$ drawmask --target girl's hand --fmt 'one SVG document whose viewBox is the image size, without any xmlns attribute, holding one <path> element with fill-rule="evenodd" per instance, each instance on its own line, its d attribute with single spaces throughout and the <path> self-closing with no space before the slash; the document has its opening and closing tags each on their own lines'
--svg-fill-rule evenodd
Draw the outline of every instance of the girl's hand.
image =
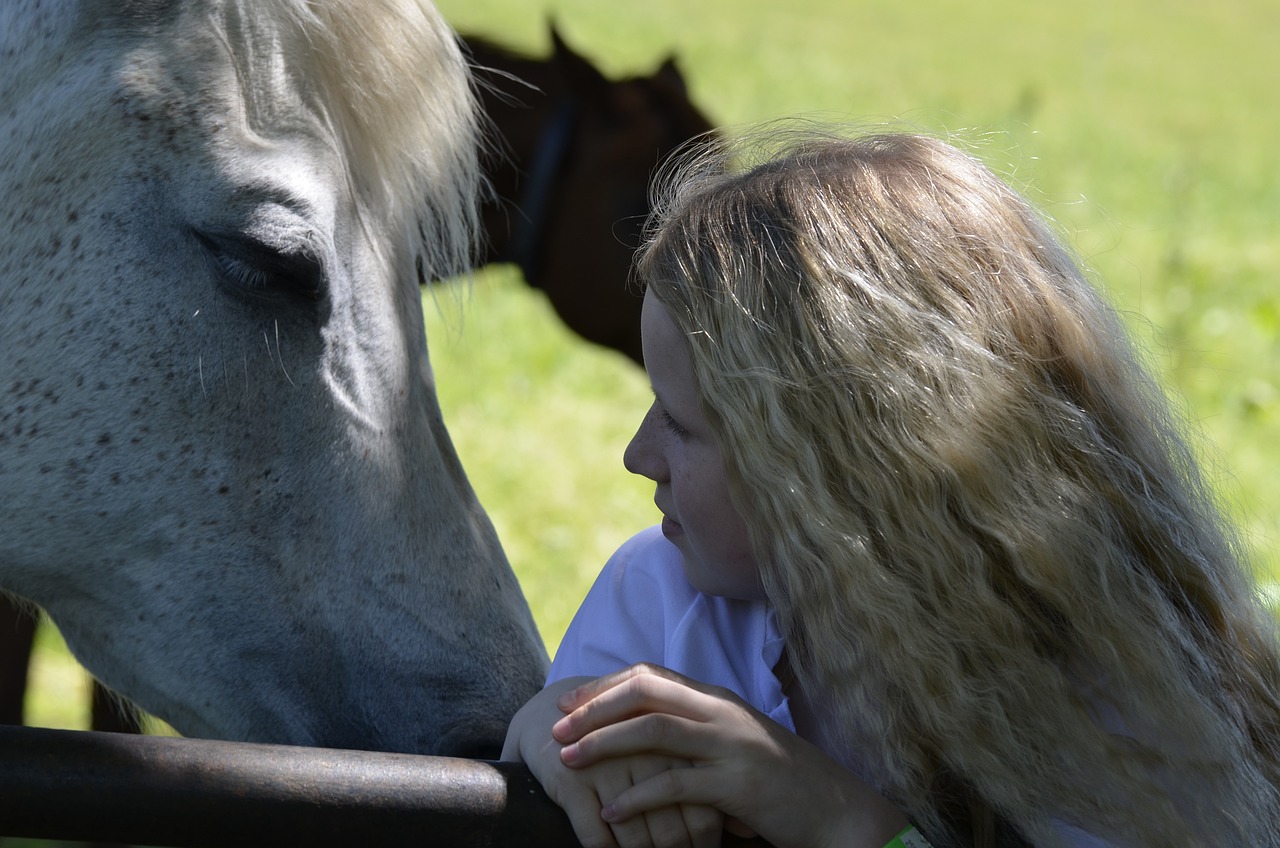
<svg viewBox="0 0 1280 848">
<path fill-rule="evenodd" d="M 716 848 L 723 830 L 723 815 L 710 807 L 678 804 L 657 807 L 615 823 L 606 822 L 600 814 L 603 806 L 635 785 L 672 769 L 690 767 L 689 761 L 656 754 L 642 754 L 613 758 L 588 767 L 570 770 L 562 762 L 560 753 L 563 746 L 551 736 L 551 726 L 565 715 L 556 705 L 560 695 L 592 680 L 584 677 L 556 681 L 526 703 L 510 723 L 501 759 L 525 762 L 551 799 L 565 810 L 583 848 Z"/>
<path fill-rule="evenodd" d="M 833 846 L 881 848 L 908 824 L 904 816 L 872 788 L 814 746 L 757 711 L 728 690 L 702 684 L 664 668 L 643 664 L 562 691 L 556 705 L 567 714 L 552 727 L 553 738 L 564 745 L 560 761 L 576 770 L 644 752 L 691 762 L 694 768 L 671 768 L 635 785 L 607 803 L 601 813 L 614 826 L 650 811 L 681 804 L 710 805 L 730 817 L 730 831 L 742 836 L 758 834 L 775 846 Z"/>
</svg>

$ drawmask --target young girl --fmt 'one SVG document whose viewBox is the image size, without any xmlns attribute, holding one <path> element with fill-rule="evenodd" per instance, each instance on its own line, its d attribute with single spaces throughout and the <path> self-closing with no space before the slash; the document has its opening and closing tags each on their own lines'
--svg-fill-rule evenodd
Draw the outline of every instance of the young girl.
<svg viewBox="0 0 1280 848">
<path fill-rule="evenodd" d="M 1280 662 L 1272 626 L 1160 390 L 1138 361 L 1119 320 L 1030 206 L 976 160 L 937 139 L 891 133 L 854 140 L 812 137 L 756 167 L 734 167 L 729 152 L 693 159 L 670 179 L 637 268 L 645 285 L 644 354 L 656 400 L 624 456 L 628 469 L 654 480 L 663 526 L 634 537 L 609 562 L 565 637 L 547 688 L 512 721 L 505 757 L 524 760 L 569 814 L 584 845 L 718 845 L 722 827 L 782 846 L 1170 846 L 1280 845 Z"/>
</svg>

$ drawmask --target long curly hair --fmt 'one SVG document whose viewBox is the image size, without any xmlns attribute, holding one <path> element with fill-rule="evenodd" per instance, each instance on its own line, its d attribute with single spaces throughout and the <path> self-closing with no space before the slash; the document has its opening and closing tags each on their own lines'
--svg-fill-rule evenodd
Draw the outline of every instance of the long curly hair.
<svg viewBox="0 0 1280 848">
<path fill-rule="evenodd" d="M 881 788 L 938 846 L 1000 844 L 1059 845 L 1067 824 L 1127 845 L 1279 845 L 1280 667 L 1273 625 L 1167 398 L 1136 353 L 1118 316 L 1101 298 L 1043 217 L 975 157 L 937 139 L 901 132 L 850 138 L 808 131 L 753 162 L 732 145 L 685 160 L 662 176 L 637 274 L 688 336 L 703 408 L 720 441 L 738 507 L 747 519 L 768 597 L 776 607 L 799 685 L 822 704 L 852 766 Z"/>
</svg>

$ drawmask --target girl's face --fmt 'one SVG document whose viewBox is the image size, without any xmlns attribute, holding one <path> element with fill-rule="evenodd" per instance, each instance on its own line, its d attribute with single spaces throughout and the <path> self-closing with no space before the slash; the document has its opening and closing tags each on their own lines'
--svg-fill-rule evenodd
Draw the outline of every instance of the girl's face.
<svg viewBox="0 0 1280 848">
<path fill-rule="evenodd" d="M 656 482 L 655 503 L 664 515 L 662 533 L 680 550 L 686 578 L 694 588 L 709 594 L 744 599 L 763 599 L 755 559 L 751 551 L 746 526 L 731 500 L 720 448 L 701 412 L 688 341 L 673 322 L 666 307 L 646 293 L 642 311 L 642 340 L 645 365 L 656 398 L 624 453 L 624 465 L 631 471 Z"/>
</svg>

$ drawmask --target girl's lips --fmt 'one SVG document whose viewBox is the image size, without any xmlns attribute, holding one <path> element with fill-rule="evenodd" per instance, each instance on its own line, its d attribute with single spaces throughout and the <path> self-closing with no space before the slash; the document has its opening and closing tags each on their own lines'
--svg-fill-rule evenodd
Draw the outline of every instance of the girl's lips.
<svg viewBox="0 0 1280 848">
<path fill-rule="evenodd" d="M 661 527 L 663 535 L 669 540 L 674 540 L 676 537 L 684 535 L 684 531 L 682 526 L 670 518 L 664 515 Z"/>
</svg>

